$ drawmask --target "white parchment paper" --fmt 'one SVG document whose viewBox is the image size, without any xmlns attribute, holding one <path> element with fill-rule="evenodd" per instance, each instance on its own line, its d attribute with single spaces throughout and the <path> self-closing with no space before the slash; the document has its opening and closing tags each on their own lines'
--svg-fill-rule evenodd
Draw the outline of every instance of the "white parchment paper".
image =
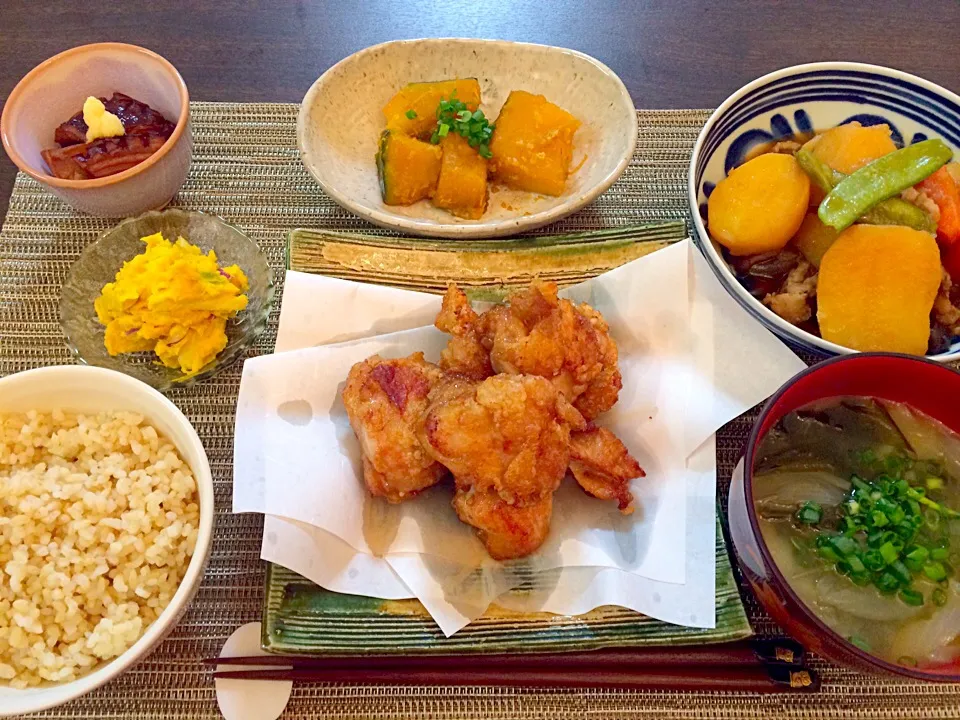
<svg viewBox="0 0 960 720">
<path fill-rule="evenodd" d="M 530 558 L 510 563 L 492 562 L 469 528 L 458 521 L 449 504 L 452 491 L 441 486 L 397 507 L 369 497 L 361 481 L 359 448 L 338 395 L 350 366 L 374 353 L 397 358 L 419 349 L 435 360 L 447 338 L 431 327 L 402 328 L 431 322 L 439 307 L 439 297 L 291 272 L 287 274 L 277 346 L 281 353 L 246 361 L 238 406 L 235 446 L 234 511 L 266 513 L 262 557 L 290 568 L 331 590 L 387 598 L 418 597 L 448 635 L 482 613 L 492 601 L 517 604 L 516 597 L 503 594 L 519 584 L 533 589 L 520 609 L 572 613 L 605 604 L 619 604 L 671 622 L 706 627 L 713 626 L 715 475 L 711 435 L 724 423 L 757 403 L 803 366 L 799 359 L 750 317 L 725 293 L 688 241 L 669 247 L 564 292 L 602 311 L 619 346 L 624 385 L 618 405 L 600 420 L 622 438 L 649 475 L 633 484 L 639 510 L 632 516 L 621 517 L 613 504 L 588 498 L 569 480 L 557 494 L 551 533 L 543 548 Z"/>
</svg>

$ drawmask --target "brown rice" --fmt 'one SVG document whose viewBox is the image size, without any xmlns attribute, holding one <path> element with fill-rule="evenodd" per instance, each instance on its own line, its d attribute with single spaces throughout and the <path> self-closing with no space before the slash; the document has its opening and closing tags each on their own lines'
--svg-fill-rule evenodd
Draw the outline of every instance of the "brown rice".
<svg viewBox="0 0 960 720">
<path fill-rule="evenodd" d="M 25 414 L 0 414 L 0 681 L 19 688 L 72 680 L 128 649 L 168 605 L 179 586 L 194 550 L 199 526 L 199 503 L 195 477 L 173 445 L 139 415 L 123 412 L 81 415 L 58 411 L 44 413 L 32 411 Z"/>
</svg>

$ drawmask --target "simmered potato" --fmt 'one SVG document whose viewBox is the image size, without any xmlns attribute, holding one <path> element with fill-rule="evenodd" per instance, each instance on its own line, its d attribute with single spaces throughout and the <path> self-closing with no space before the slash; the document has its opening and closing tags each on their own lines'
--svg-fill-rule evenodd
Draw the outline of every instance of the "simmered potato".
<svg viewBox="0 0 960 720">
<path fill-rule="evenodd" d="M 710 235 L 734 255 L 748 255 L 782 249 L 798 230 L 807 211 L 810 191 L 810 181 L 793 156 L 785 154 L 769 153 L 758 156 L 735 169 L 717 185 L 708 200 L 708 219 Z"/>
<path fill-rule="evenodd" d="M 512 91 L 500 112 L 490 144 L 490 149 L 493 155 L 492 172 L 496 179 L 515 189 L 555 196 L 563 193 L 573 153 L 573 136 L 581 124 L 578 119 L 542 96 L 522 91 Z"/>
<path fill-rule="evenodd" d="M 469 146 L 468 141 L 459 134 L 451 133 L 441 140 L 442 160 L 438 184 L 433 197 L 433 205 L 446 209 L 456 216 L 472 219 L 479 219 L 485 210 L 487 202 L 487 161 L 479 155 L 477 150 Z"/>
<path fill-rule="evenodd" d="M 927 351 L 930 332 L 930 314 L 940 286 L 942 270 L 937 242 L 931 234 L 902 226 L 854 225 L 842 232 L 823 256 L 818 277 L 818 318 L 822 337 L 826 340 L 861 351 L 884 351 L 923 355 Z"/>
<path fill-rule="evenodd" d="M 896 150 L 896 146 L 892 140 L 890 128 L 886 125 L 862 126 L 857 121 L 829 129 L 811 140 L 809 145 L 815 157 L 833 169 L 845 174 L 850 174 L 880 157 Z"/>
</svg>

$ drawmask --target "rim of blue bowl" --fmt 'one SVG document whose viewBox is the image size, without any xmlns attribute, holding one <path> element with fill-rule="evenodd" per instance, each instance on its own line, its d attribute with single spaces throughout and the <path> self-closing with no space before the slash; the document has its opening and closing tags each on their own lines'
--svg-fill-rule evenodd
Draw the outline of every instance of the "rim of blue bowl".
<svg viewBox="0 0 960 720">
<path fill-rule="evenodd" d="M 688 168 L 688 200 L 694 232 L 692 241 L 700 250 L 723 287 L 746 311 L 784 341 L 797 348 L 822 356 L 838 356 L 855 354 L 859 351 L 827 341 L 785 321 L 747 292 L 734 275 L 714 245 L 699 213 L 696 167 L 703 147 L 710 132 L 731 106 L 744 96 L 778 79 L 813 71 L 857 71 L 911 83 L 960 106 L 960 96 L 937 84 L 915 75 L 888 67 L 864 63 L 840 61 L 828 61 L 792 65 L 766 74 L 737 89 L 714 110 L 697 137 Z M 942 353 L 920 356 L 935 362 L 942 363 L 960 360 L 960 349 Z"/>
</svg>

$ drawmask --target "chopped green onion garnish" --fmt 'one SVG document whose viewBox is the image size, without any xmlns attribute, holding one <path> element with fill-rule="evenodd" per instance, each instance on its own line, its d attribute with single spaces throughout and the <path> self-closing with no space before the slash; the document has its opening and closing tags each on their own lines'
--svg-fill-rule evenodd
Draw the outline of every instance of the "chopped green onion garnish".
<svg viewBox="0 0 960 720">
<path fill-rule="evenodd" d="M 923 566 L 923 573 L 930 579 L 936 582 L 938 582 L 946 579 L 947 575 L 946 570 L 941 562 L 934 561 Z"/>
<path fill-rule="evenodd" d="M 492 136 L 494 128 L 489 122 L 481 110 L 472 111 L 462 102 L 452 97 L 440 101 L 437 110 L 438 129 L 431 135 L 431 143 L 437 144 L 451 132 L 458 134 L 467 140 L 470 147 L 476 148 L 481 157 L 488 159 L 492 157 L 488 142 Z"/>
<path fill-rule="evenodd" d="M 797 520 L 801 523 L 809 525 L 813 525 L 820 522 L 823 514 L 822 507 L 817 503 L 810 501 L 803 504 L 797 514 Z"/>
<path fill-rule="evenodd" d="M 897 593 L 904 603 L 920 607 L 928 599 L 920 589 L 912 586 L 919 575 L 941 584 L 956 573 L 954 568 L 960 568 L 960 552 L 950 542 L 950 536 L 960 536 L 960 513 L 944 506 L 927 496 L 927 492 L 941 490 L 946 486 L 941 467 L 934 463 L 912 459 L 894 452 L 884 455 L 868 473 L 882 471 L 870 481 L 856 475 L 851 477 L 851 488 L 837 508 L 840 518 L 827 517 L 820 505 L 811 501 L 801 504 L 795 515 L 796 524 L 811 526 L 813 539 L 809 549 L 857 585 L 873 584 L 880 592 L 890 595 Z M 946 602 L 946 590 L 939 588 L 928 597 L 935 604 Z"/>
<path fill-rule="evenodd" d="M 411 109 L 410 109 L 406 111 L 405 115 L 408 119 L 412 120 L 416 118 L 417 118 L 417 114 L 415 110 Z"/>
<path fill-rule="evenodd" d="M 947 595 L 945 591 L 941 588 L 937 588 L 932 592 L 931 599 L 935 606 L 941 607 L 946 604 L 947 600 Z"/>
<path fill-rule="evenodd" d="M 899 598 L 905 603 L 912 606 L 922 606 L 924 603 L 924 597 L 922 593 L 911 589 L 901 589 L 898 595 Z"/>
<path fill-rule="evenodd" d="M 841 559 L 840 555 L 835 552 L 832 548 L 826 545 L 818 547 L 818 554 L 825 559 L 831 562 L 836 562 Z"/>
<path fill-rule="evenodd" d="M 887 564 L 884 560 L 879 551 L 875 550 L 869 550 L 863 555 L 862 559 L 868 570 L 876 572 L 883 569 Z"/>
<path fill-rule="evenodd" d="M 879 548 L 879 553 L 886 564 L 890 564 L 897 560 L 899 556 L 898 552 L 891 542 L 887 542 Z"/>
<path fill-rule="evenodd" d="M 894 575 L 888 572 L 884 572 L 875 579 L 874 584 L 882 593 L 889 594 L 894 592 L 899 588 L 899 583 Z"/>
<path fill-rule="evenodd" d="M 842 535 L 833 537 L 830 542 L 834 550 L 842 556 L 850 556 L 860 548 L 857 542 L 851 538 Z"/>
<path fill-rule="evenodd" d="M 888 566 L 888 570 L 898 581 L 902 585 L 907 586 L 912 582 L 913 578 L 912 574 L 903 562 L 898 560 L 892 563 Z"/>
</svg>

